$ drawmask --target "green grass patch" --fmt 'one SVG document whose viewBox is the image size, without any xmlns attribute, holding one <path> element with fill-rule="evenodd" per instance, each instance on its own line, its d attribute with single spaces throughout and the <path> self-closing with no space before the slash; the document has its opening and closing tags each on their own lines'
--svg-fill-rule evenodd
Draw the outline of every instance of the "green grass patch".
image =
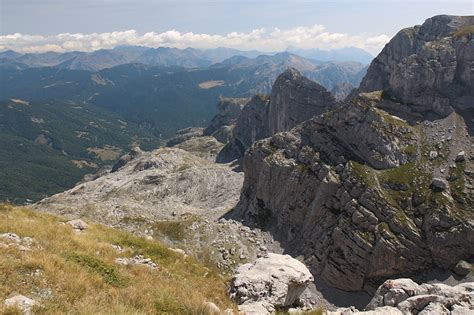
<svg viewBox="0 0 474 315">
<path fill-rule="evenodd" d="M 368 187 L 374 187 L 378 185 L 378 183 L 375 172 L 372 168 L 364 164 L 354 161 L 350 161 L 351 167 L 352 167 L 353 175 L 360 179 L 362 183 L 366 185 Z"/>
<path fill-rule="evenodd" d="M 109 265 L 105 263 L 99 259 L 95 257 L 88 255 L 76 253 L 66 253 L 66 259 L 87 268 L 89 271 L 94 272 L 98 274 L 102 277 L 105 282 L 115 287 L 121 287 L 127 285 L 127 279 L 121 276 L 114 266 Z"/>
</svg>

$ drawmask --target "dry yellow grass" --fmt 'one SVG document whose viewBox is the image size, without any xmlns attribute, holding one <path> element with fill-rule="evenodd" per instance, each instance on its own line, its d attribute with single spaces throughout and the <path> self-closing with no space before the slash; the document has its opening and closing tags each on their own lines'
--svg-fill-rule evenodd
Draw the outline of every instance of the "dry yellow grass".
<svg viewBox="0 0 474 315">
<path fill-rule="evenodd" d="M 12 246 L 5 248 L 0 246 L 0 302 L 3 306 L 4 299 L 17 294 L 21 294 L 39 301 L 42 305 L 34 310 L 36 314 L 207 314 L 202 306 L 205 301 L 212 301 L 222 309 L 236 308 L 227 296 L 226 280 L 200 263 L 189 257 L 185 259 L 180 255 L 169 250 L 157 242 L 143 239 L 126 232 L 117 230 L 97 224 L 89 224 L 89 228 L 83 233 L 78 233 L 68 226 L 60 223 L 64 220 L 57 217 L 22 208 L 16 208 L 6 205 L 0 205 L 0 233 L 12 232 L 22 237 L 31 237 L 35 240 L 30 251 L 22 251 Z M 151 259 L 161 267 L 159 271 L 140 266 L 123 266 L 115 264 L 114 260 L 119 257 L 130 257 L 140 254 Z M 124 252 L 119 252 L 112 248 L 112 244 L 123 246 Z M 15 312 L 0 308 L 0 313 Z"/>
</svg>

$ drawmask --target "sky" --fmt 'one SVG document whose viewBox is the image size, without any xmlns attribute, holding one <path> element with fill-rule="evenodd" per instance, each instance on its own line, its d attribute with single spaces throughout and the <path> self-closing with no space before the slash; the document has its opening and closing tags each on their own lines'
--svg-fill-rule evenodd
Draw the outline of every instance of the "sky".
<svg viewBox="0 0 474 315">
<path fill-rule="evenodd" d="M 452 0 L 438 1 L 416 0 L 331 0 L 173 0 L 0 0 L 0 51 L 11 49 L 21 52 L 72 51 L 91 51 L 103 48 L 112 48 L 118 45 L 140 45 L 152 47 L 164 46 L 182 48 L 190 47 L 201 48 L 229 47 L 245 50 L 282 51 L 290 46 L 305 49 L 316 48 L 328 50 L 352 46 L 377 54 L 383 47 L 400 29 L 422 23 L 429 17 L 440 14 L 474 15 L 474 0 Z"/>
</svg>

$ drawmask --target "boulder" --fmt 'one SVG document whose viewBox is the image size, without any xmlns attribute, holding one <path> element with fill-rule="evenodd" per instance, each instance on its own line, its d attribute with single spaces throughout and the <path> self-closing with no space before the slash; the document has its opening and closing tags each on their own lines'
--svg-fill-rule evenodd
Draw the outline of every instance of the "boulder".
<svg viewBox="0 0 474 315">
<path fill-rule="evenodd" d="M 440 192 L 445 191 L 448 185 L 446 181 L 447 180 L 445 180 L 441 178 L 433 178 L 431 185 L 431 189 L 435 192 Z"/>
<path fill-rule="evenodd" d="M 376 310 L 366 311 L 360 311 L 352 307 L 350 308 L 338 308 L 337 310 L 333 311 L 329 311 L 325 314 L 328 315 L 402 315 L 403 313 L 399 310 L 396 308 L 388 306 L 384 306 L 384 307 L 377 308 Z"/>
<path fill-rule="evenodd" d="M 115 261 L 118 264 L 126 266 L 133 265 L 137 265 L 146 267 L 151 269 L 158 270 L 159 270 L 159 266 L 155 263 L 149 258 L 145 258 L 144 256 L 140 255 L 136 255 L 136 256 L 128 258 L 116 258 Z"/>
<path fill-rule="evenodd" d="M 463 260 L 462 260 L 458 262 L 453 269 L 453 272 L 460 276 L 465 276 L 469 274 L 473 268 L 473 266 L 469 263 Z"/>
<path fill-rule="evenodd" d="M 460 151 L 457 155 L 455 159 L 455 162 L 458 163 L 464 162 L 466 160 L 466 156 L 465 151 Z"/>
<path fill-rule="evenodd" d="M 65 222 L 72 227 L 74 229 L 78 231 L 83 231 L 87 229 L 88 228 L 88 224 L 82 220 L 80 219 L 76 219 L 72 220 Z"/>
<path fill-rule="evenodd" d="M 231 296 L 236 302 L 246 308 L 251 304 L 253 308 L 262 308 L 254 303 L 258 303 L 269 311 L 273 311 L 277 307 L 287 307 L 291 306 L 314 279 L 305 265 L 297 260 L 288 255 L 282 255 L 269 253 L 268 256 L 259 258 L 255 262 L 242 265 L 237 269 L 236 273 L 231 282 Z"/>
<path fill-rule="evenodd" d="M 22 311 L 23 315 L 28 315 L 32 314 L 32 310 L 33 306 L 37 305 L 37 302 L 34 300 L 22 295 L 18 295 L 12 297 L 5 300 L 4 305 L 8 308 L 18 308 Z"/>
<path fill-rule="evenodd" d="M 462 283 L 455 286 L 450 286 L 440 283 L 418 285 L 410 279 L 398 279 L 396 280 L 387 280 L 379 287 L 371 301 L 367 307 L 368 310 L 377 311 L 386 306 L 395 307 L 404 314 L 450 314 L 449 310 L 458 309 L 460 314 L 465 310 L 474 310 L 474 283 Z"/>
</svg>

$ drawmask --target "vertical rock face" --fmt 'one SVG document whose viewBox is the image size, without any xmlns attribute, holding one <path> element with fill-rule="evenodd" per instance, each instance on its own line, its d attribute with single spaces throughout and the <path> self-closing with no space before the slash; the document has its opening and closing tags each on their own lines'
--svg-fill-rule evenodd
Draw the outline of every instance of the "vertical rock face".
<svg viewBox="0 0 474 315">
<path fill-rule="evenodd" d="M 217 113 L 211 121 L 209 126 L 204 130 L 203 135 L 208 136 L 213 136 L 219 141 L 223 143 L 227 143 L 229 141 L 232 134 L 232 130 L 235 124 L 241 113 L 244 106 L 250 99 L 244 98 L 222 98 L 219 102 L 217 106 Z"/>
<path fill-rule="evenodd" d="M 282 131 L 287 131 L 306 120 L 325 112 L 336 105 L 336 100 L 324 87 L 306 78 L 293 68 L 289 68 L 277 78 L 273 86 L 270 98 L 262 95 L 256 95 L 243 108 L 234 128 L 232 137 L 229 144 L 225 147 L 218 158 L 218 161 L 225 162 L 242 157 L 246 149 L 250 147 L 255 141 L 271 136 L 276 133 Z"/>
<path fill-rule="evenodd" d="M 267 112 L 270 100 L 267 96 L 261 95 L 256 95 L 251 100 L 244 108 L 240 116 L 234 129 L 234 143 L 239 149 L 242 155 L 246 148 L 250 147 L 254 141 L 264 138 L 268 136 L 268 132 L 266 120 L 267 120 Z"/>
<path fill-rule="evenodd" d="M 423 132 L 377 108 L 375 95 L 359 95 L 354 102 L 307 121 L 288 132 L 278 133 L 271 137 L 257 142 L 246 152 L 243 164 L 245 179 L 239 204 L 231 215 L 248 223 L 270 230 L 292 256 L 303 255 L 313 274 L 320 276 L 331 285 L 347 291 L 373 290 L 388 277 L 412 275 L 434 267 L 451 268 L 461 259 L 470 257 L 474 251 L 474 234 L 472 192 L 464 191 L 466 198 L 461 203 L 453 199 L 456 194 L 456 185 L 450 184 L 450 192 L 434 192 L 430 188 L 434 164 L 427 161 L 428 148 L 434 144 L 425 143 Z"/>
<path fill-rule="evenodd" d="M 351 93 L 354 89 L 355 91 L 355 87 L 348 83 L 341 83 L 337 85 L 331 90 L 331 92 L 337 101 L 342 101 L 346 99 Z"/>
<path fill-rule="evenodd" d="M 473 17 L 435 16 L 423 24 L 399 32 L 372 63 L 361 86 L 362 93 L 352 95 L 349 102 L 345 102 L 325 113 L 305 121 L 288 131 L 278 133 L 256 142 L 246 151 L 243 161 L 245 177 L 239 204 L 230 215 L 270 231 L 292 256 L 302 255 L 313 274 L 324 279 L 329 285 L 348 291 L 374 291 L 386 278 L 416 276 L 435 267 L 451 269 L 462 259 L 470 260 L 474 252 L 474 141 L 467 128 L 473 123 L 474 89 L 472 78 Z M 278 118 L 273 121 L 273 130 L 280 130 L 285 125 Z M 442 189 L 432 183 L 438 179 L 442 181 Z M 410 124 L 401 117 L 409 118 Z"/>
<path fill-rule="evenodd" d="M 297 70 L 290 68 L 278 77 L 273 86 L 268 109 L 268 137 L 278 132 L 287 131 L 294 127 L 298 124 L 315 116 L 323 113 L 334 106 L 336 102 L 333 96 L 322 86 L 302 76 Z"/>
<path fill-rule="evenodd" d="M 255 95 L 244 107 L 233 129 L 232 135 L 230 138 L 229 143 L 221 150 L 216 159 L 217 163 L 226 163 L 241 158 L 247 148 L 251 146 L 254 141 L 267 137 L 266 115 L 269 102 L 269 97 L 262 95 Z"/>
<path fill-rule="evenodd" d="M 474 41 L 472 40 L 474 31 L 474 16 L 453 16 L 441 15 L 427 19 L 423 25 L 404 29 L 399 32 L 385 47 L 381 53 L 372 62 L 360 86 L 360 90 L 364 92 L 379 90 L 383 90 L 387 98 L 409 105 L 409 110 L 414 113 L 432 114 L 436 117 L 445 117 L 455 109 L 461 112 L 469 111 L 472 116 L 474 107 L 474 69 L 472 65 L 474 61 Z"/>
</svg>

